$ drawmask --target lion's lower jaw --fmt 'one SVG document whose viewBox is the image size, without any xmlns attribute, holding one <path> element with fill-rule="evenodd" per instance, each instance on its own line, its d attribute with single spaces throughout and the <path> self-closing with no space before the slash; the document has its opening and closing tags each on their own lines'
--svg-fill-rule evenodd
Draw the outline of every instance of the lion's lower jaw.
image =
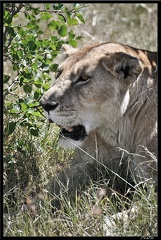
<svg viewBox="0 0 161 240">
<path fill-rule="evenodd" d="M 83 145 L 83 141 L 82 140 L 76 141 L 68 138 L 64 139 L 65 138 L 60 137 L 59 142 L 60 146 L 67 148 L 71 150 L 75 149 L 77 147 L 81 147 Z"/>
</svg>

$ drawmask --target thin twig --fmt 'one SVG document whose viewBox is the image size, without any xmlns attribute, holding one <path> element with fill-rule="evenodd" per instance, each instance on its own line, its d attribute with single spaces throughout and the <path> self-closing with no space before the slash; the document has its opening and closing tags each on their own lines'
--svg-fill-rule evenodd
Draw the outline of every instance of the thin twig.
<svg viewBox="0 0 161 240">
<path fill-rule="evenodd" d="M 20 12 L 20 9 L 22 9 L 24 5 L 23 3 L 20 3 L 16 10 L 15 9 L 15 5 L 13 2 L 11 12 L 10 11 L 11 17 L 12 19 L 13 17 L 13 16 L 19 12 Z M 3 38 L 4 46 L 7 38 L 8 28 L 5 28 L 3 35 Z M 8 45 L 4 47 L 4 52 L 5 52 L 11 43 L 12 39 L 11 37 L 8 44 Z"/>
<path fill-rule="evenodd" d="M 18 79 L 18 74 L 11 84 L 6 90 L 3 96 L 4 98 L 9 94 L 7 93 L 12 93 L 10 92 L 12 87 L 17 83 L 20 81 L 16 79 Z"/>
</svg>

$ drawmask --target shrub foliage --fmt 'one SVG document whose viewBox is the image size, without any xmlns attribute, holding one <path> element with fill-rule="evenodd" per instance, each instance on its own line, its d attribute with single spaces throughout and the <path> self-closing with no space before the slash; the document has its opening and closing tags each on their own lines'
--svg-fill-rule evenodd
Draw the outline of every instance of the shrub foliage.
<svg viewBox="0 0 161 240">
<path fill-rule="evenodd" d="M 39 100 L 45 90 L 49 89 L 51 78 L 51 72 L 56 72 L 58 65 L 54 60 L 60 51 L 63 43 L 68 43 L 75 47 L 77 46 L 77 41 L 81 39 L 81 36 L 76 36 L 70 26 L 77 25 L 81 22 L 84 22 L 84 18 L 79 12 L 80 5 L 76 4 L 73 4 L 73 8 L 69 9 L 66 5 L 61 3 L 53 4 L 42 4 L 38 7 L 29 3 L 4 3 L 4 31 L 3 35 L 4 39 L 4 66 L 9 64 L 14 72 L 14 77 L 5 72 L 4 77 L 4 113 L 9 118 L 5 125 L 4 131 L 6 136 L 11 135 L 18 126 L 26 127 L 31 135 L 38 136 L 39 131 L 39 127 L 36 123 L 37 121 L 41 122 L 45 121 L 39 109 Z M 24 19 L 24 22 L 19 22 L 15 24 L 15 19 L 20 17 Z M 44 32 L 41 28 L 42 23 L 49 30 Z"/>
<path fill-rule="evenodd" d="M 39 173 L 41 167 L 43 172 L 43 164 L 41 164 L 42 154 L 46 146 L 46 154 L 50 153 L 51 158 L 58 160 L 60 154 L 60 161 L 64 160 L 64 150 L 58 154 L 58 148 L 54 145 L 57 141 L 55 135 L 51 141 L 47 140 L 47 129 L 43 130 L 43 124 L 45 120 L 42 109 L 39 105 L 39 100 L 43 94 L 50 86 L 58 66 L 56 58 L 61 51 L 62 44 L 67 43 L 76 48 L 78 42 L 82 37 L 75 34 L 72 28 L 76 25 L 86 22 L 80 12 L 80 8 L 86 7 L 83 5 L 76 4 L 48 3 L 39 4 L 23 3 L 4 3 L 3 6 L 3 43 L 4 72 L 3 83 L 3 94 L 4 106 L 3 105 L 4 132 L 4 211 L 10 212 L 19 206 L 18 201 L 18 196 L 22 196 L 29 182 L 35 183 L 40 182 L 41 177 Z M 36 192 L 38 188 L 36 183 Z M 50 161 L 50 157 L 46 160 Z M 22 204 L 21 200 L 19 203 Z"/>
</svg>

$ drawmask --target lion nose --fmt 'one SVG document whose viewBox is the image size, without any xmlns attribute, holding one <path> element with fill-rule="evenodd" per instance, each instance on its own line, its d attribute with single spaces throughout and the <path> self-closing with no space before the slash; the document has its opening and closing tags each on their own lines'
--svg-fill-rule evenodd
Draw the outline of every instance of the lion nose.
<svg viewBox="0 0 161 240">
<path fill-rule="evenodd" d="M 47 100 L 43 98 L 40 99 L 40 104 L 43 108 L 44 110 L 48 112 L 52 110 L 55 110 L 58 106 L 59 104 L 55 102 L 53 102 L 49 100 Z"/>
</svg>

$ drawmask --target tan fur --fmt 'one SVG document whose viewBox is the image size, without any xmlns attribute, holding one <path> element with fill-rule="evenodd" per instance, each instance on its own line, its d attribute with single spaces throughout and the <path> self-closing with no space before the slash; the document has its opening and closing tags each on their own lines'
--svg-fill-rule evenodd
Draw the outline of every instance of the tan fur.
<svg viewBox="0 0 161 240">
<path fill-rule="evenodd" d="M 41 100 L 42 105 L 47 103 L 57 107 L 49 112 L 46 117 L 58 125 L 68 128 L 79 124 L 85 126 L 87 136 L 84 140 L 74 141 L 75 140 L 61 138 L 60 142 L 64 146 L 71 148 L 76 147 L 76 153 L 71 165 L 58 175 L 58 181 L 54 180 L 55 188 L 54 193 L 59 196 L 60 187 L 58 183 L 61 182 L 70 193 L 74 188 L 80 187 L 91 178 L 97 179 L 99 171 L 100 177 L 102 172 L 97 169 L 105 169 L 107 174 L 101 177 L 108 179 L 114 174 L 115 178 L 118 178 L 113 185 L 118 184 L 125 178 L 131 187 L 130 182 L 134 185 L 139 181 L 157 180 L 156 171 L 156 163 L 155 158 L 157 151 L 157 128 L 156 124 L 157 116 L 157 76 L 156 72 L 157 68 L 157 53 L 134 48 L 129 46 L 117 43 L 101 43 L 84 48 L 80 50 L 73 49 L 67 45 L 63 46 L 68 56 L 60 66 L 59 70 L 61 74 L 54 84 L 43 96 Z"/>
</svg>

